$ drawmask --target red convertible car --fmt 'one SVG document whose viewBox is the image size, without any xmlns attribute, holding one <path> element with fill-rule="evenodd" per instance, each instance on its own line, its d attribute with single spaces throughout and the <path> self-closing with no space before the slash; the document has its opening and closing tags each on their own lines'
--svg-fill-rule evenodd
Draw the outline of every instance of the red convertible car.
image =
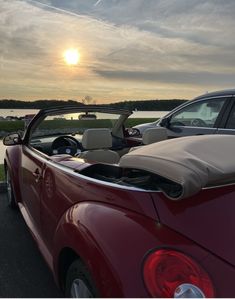
<svg viewBox="0 0 235 299">
<path fill-rule="evenodd" d="M 56 282 L 68 297 L 173 297 L 177 298 L 192 297 L 235 297 L 235 240 L 233 232 L 235 228 L 235 164 L 234 159 L 235 137 L 228 135 L 213 135 L 186 137 L 162 141 L 140 146 L 140 142 L 124 127 L 130 112 L 88 106 L 84 108 L 69 107 L 41 110 L 30 123 L 24 134 L 12 134 L 4 138 L 4 144 L 8 145 L 4 162 L 7 180 L 9 205 L 13 208 L 19 208 L 41 252 L 53 274 Z M 84 119 L 78 116 L 84 114 L 96 116 Z"/>
</svg>

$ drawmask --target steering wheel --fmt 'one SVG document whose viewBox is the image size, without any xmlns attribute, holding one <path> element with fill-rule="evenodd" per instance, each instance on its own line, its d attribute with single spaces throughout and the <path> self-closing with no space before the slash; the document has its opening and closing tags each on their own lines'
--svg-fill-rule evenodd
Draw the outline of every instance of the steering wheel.
<svg viewBox="0 0 235 299">
<path fill-rule="evenodd" d="M 83 149 L 82 145 L 78 140 L 71 136 L 65 135 L 64 136 L 60 136 L 55 139 L 52 143 L 51 147 L 53 155 L 54 154 L 69 154 L 73 156 L 76 154 L 80 153 Z"/>
<path fill-rule="evenodd" d="M 191 120 L 191 125 L 197 127 L 206 127 L 207 125 L 203 120 L 199 118 L 194 118 L 196 119 Z"/>
</svg>

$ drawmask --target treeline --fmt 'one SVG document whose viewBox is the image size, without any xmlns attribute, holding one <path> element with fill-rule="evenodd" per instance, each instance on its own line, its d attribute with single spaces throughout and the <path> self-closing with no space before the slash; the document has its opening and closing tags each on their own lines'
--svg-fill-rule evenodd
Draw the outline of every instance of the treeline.
<svg viewBox="0 0 235 299">
<path fill-rule="evenodd" d="M 0 109 L 41 109 L 58 106 L 70 105 L 74 105 L 81 106 L 85 104 L 72 100 L 65 101 L 61 100 L 44 100 L 30 101 L 26 101 L 14 100 L 2 99 L 4 100 L 0 100 Z"/>
<path fill-rule="evenodd" d="M 129 101 L 125 101 L 116 103 L 112 103 L 98 106 L 106 106 L 118 109 L 136 110 L 145 111 L 153 111 L 151 110 L 160 111 L 169 111 L 181 104 L 187 100 L 175 99 L 169 100 L 151 100 Z M 52 107 L 70 105 L 78 106 L 83 106 L 84 104 L 80 102 L 73 100 L 69 100 L 65 101 L 61 100 L 44 100 L 30 101 L 26 101 L 12 100 L 4 99 L 0 101 L 0 109 L 40 109 Z"/>
<path fill-rule="evenodd" d="M 151 100 L 141 101 L 127 101 L 109 104 L 110 106 L 111 107 L 119 109 L 135 110 L 146 111 L 170 111 L 181 104 L 185 102 L 186 100 L 173 99 L 171 100 Z"/>
</svg>

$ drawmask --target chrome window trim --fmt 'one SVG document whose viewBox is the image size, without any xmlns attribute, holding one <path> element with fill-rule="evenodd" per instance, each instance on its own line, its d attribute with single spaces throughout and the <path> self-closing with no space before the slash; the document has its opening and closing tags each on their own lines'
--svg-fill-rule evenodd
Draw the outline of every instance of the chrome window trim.
<svg viewBox="0 0 235 299">
<path fill-rule="evenodd" d="M 231 183 L 226 183 L 219 185 L 213 186 L 203 187 L 202 190 L 208 190 L 218 188 L 229 186 L 231 186 L 235 185 L 235 182 Z"/>
<path fill-rule="evenodd" d="M 217 131 L 220 131 L 218 130 L 222 131 L 226 130 L 227 131 L 231 131 L 235 132 L 235 129 L 223 128 L 217 128 Z"/>
<path fill-rule="evenodd" d="M 201 127 L 193 126 L 189 126 L 185 125 L 187 126 L 174 126 L 172 127 L 183 128 L 190 128 L 205 129 L 209 129 L 215 131 L 219 128 L 215 127 Z"/>
</svg>

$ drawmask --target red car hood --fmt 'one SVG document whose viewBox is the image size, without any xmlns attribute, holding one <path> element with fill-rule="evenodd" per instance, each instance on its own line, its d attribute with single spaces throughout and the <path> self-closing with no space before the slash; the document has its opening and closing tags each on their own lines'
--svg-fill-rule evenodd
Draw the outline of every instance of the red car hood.
<svg viewBox="0 0 235 299">
<path fill-rule="evenodd" d="M 235 266 L 235 186 L 229 186 L 204 190 L 203 190 L 198 194 L 190 198 L 179 201 L 173 201 L 167 198 L 161 193 L 151 193 L 159 215 L 160 221 L 164 224 L 185 236 L 226 261 Z"/>
</svg>

